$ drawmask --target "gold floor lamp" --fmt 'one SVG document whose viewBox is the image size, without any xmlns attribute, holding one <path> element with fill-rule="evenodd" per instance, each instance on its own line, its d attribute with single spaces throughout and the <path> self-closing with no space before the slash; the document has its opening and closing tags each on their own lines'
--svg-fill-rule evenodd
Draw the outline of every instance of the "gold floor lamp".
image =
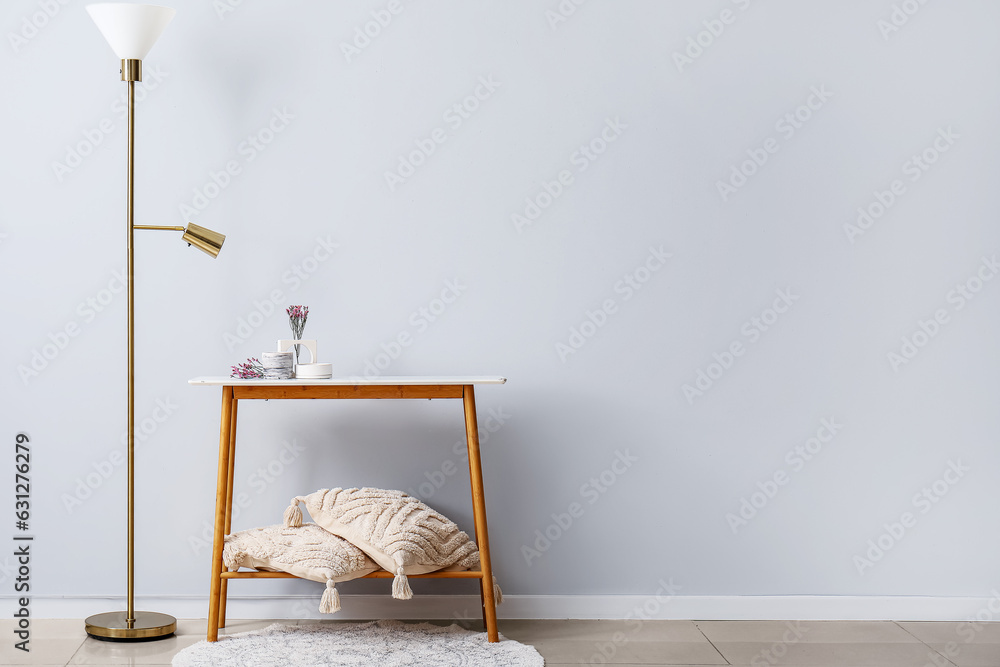
<svg viewBox="0 0 1000 667">
<path fill-rule="evenodd" d="M 88 635 L 104 640 L 133 641 L 160 639 L 172 635 L 176 629 L 176 619 L 170 615 L 154 612 L 134 610 L 134 455 L 135 433 L 134 402 L 134 347 L 133 234 L 135 230 L 183 231 L 182 240 L 214 257 L 218 255 L 225 239 L 224 235 L 191 223 L 185 226 L 134 225 L 134 132 L 135 82 L 141 81 L 141 62 L 176 12 L 170 8 L 151 5 L 116 3 L 101 3 L 86 6 L 87 11 L 121 61 L 121 80 L 127 82 L 128 91 L 127 218 L 127 285 L 128 433 L 127 604 L 126 611 L 101 613 L 88 617 L 85 622 Z"/>
</svg>

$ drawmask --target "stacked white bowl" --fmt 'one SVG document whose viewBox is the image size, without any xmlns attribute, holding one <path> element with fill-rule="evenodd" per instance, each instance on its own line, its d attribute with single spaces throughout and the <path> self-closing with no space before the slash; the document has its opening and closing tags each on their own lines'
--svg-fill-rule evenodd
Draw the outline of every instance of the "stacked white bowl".
<svg viewBox="0 0 1000 667">
<path fill-rule="evenodd" d="M 298 364 L 296 368 L 296 379 L 328 379 L 332 378 L 332 363 L 311 363 L 309 364 Z"/>
</svg>

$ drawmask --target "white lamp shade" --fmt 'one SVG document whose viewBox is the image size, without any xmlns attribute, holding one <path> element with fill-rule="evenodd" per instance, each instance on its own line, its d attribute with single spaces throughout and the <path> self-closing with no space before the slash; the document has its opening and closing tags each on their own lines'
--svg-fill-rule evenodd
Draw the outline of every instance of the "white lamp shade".
<svg viewBox="0 0 1000 667">
<path fill-rule="evenodd" d="M 120 59 L 144 59 L 167 25 L 177 13 L 175 9 L 160 6 L 122 3 L 99 3 L 86 6 L 87 11 L 109 44 Z"/>
</svg>

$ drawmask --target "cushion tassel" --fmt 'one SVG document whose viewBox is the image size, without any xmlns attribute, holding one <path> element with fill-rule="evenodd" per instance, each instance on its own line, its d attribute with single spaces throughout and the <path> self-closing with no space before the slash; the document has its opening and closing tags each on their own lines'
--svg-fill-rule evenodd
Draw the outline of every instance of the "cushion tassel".
<svg viewBox="0 0 1000 667">
<path fill-rule="evenodd" d="M 503 594 L 501 589 L 498 583 L 495 574 L 493 577 L 493 590 L 494 604 L 497 605 L 501 604 L 503 601 Z"/>
<path fill-rule="evenodd" d="M 321 599 L 319 610 L 320 613 L 334 613 L 340 611 L 341 607 L 339 593 L 335 587 L 335 582 L 329 579 L 326 584 L 326 588 Z"/>
<path fill-rule="evenodd" d="M 299 499 L 294 497 L 291 501 L 290 506 L 285 510 L 283 518 L 285 527 L 301 527 L 303 518 L 301 510 L 299 507 Z"/>
<path fill-rule="evenodd" d="M 392 594 L 395 599 L 407 600 L 412 598 L 413 594 L 402 566 L 399 566 L 396 572 L 392 587 Z"/>
</svg>

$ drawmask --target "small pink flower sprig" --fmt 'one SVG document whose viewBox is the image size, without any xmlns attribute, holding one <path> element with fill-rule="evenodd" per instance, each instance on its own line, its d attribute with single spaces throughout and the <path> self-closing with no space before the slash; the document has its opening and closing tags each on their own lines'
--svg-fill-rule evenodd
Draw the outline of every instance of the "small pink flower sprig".
<svg viewBox="0 0 1000 667">
<path fill-rule="evenodd" d="M 242 379 L 264 379 L 264 370 L 260 361 L 256 358 L 251 357 L 246 362 L 232 366 L 232 370 L 231 377 Z"/>
<path fill-rule="evenodd" d="M 308 306 L 294 305 L 289 307 L 285 310 L 289 317 L 289 323 L 293 336 L 293 340 L 301 340 L 306 322 L 308 317 L 309 310 Z"/>
</svg>

